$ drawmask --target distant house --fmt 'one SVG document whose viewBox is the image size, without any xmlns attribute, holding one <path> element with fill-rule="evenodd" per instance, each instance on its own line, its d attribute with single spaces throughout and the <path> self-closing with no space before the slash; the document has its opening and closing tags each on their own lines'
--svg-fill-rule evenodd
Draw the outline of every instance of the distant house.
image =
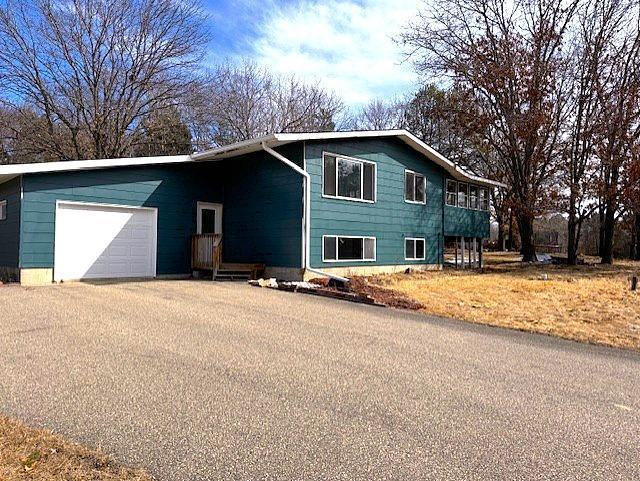
<svg viewBox="0 0 640 481">
<path fill-rule="evenodd" d="M 324 274 L 339 276 L 414 268 L 437 268 L 443 265 L 445 240 L 466 238 L 468 247 L 489 236 L 489 190 L 502 184 L 465 172 L 405 130 L 295 134 L 275 134 L 187 156 L 96 160 L 0 166 L 0 268 L 19 276 L 24 284 L 96 278 L 159 277 L 191 275 L 203 245 L 197 244 L 199 238 L 214 237 L 223 264 L 263 264 L 267 276 L 296 279 Z"/>
</svg>

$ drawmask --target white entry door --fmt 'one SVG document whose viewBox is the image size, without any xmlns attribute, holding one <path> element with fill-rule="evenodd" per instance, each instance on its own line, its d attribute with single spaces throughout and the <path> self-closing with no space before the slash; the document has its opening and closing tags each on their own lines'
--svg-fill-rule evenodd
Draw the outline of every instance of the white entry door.
<svg viewBox="0 0 640 481">
<path fill-rule="evenodd" d="M 107 278 L 155 277 L 156 273 L 157 227 L 157 209 L 147 208 L 59 202 L 56 209 L 54 277 L 56 281 Z"/>
<path fill-rule="evenodd" d="M 222 211 L 223 207 L 222 204 L 217 203 L 197 202 L 197 234 L 222 234 Z"/>
</svg>

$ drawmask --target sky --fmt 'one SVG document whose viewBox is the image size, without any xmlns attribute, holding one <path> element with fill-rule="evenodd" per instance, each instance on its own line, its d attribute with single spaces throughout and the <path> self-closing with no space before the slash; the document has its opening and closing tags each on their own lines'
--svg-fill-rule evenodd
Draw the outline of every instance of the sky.
<svg viewBox="0 0 640 481">
<path fill-rule="evenodd" d="M 318 82 L 325 88 L 339 95 L 349 107 L 356 108 L 374 99 L 401 97 L 415 90 L 419 81 L 409 62 L 405 61 L 402 46 L 393 41 L 417 13 L 422 0 L 203 0 L 209 20 L 210 39 L 208 62 L 213 65 L 226 59 L 234 62 L 249 59 L 278 73 L 286 75 L 294 74 L 305 81 Z"/>
</svg>

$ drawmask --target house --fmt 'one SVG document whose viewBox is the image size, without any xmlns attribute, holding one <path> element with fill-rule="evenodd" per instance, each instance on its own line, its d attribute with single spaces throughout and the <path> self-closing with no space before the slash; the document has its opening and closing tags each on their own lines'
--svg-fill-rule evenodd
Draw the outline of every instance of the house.
<svg viewBox="0 0 640 481">
<path fill-rule="evenodd" d="M 452 238 L 479 252 L 482 239 L 489 238 L 489 190 L 503 184 L 465 172 L 406 130 L 275 134 L 190 155 L 143 158 L 95 160 L 0 166 L 0 270 L 19 277 L 24 285 L 93 278 L 166 277 L 191 275 L 193 236 L 218 235 L 223 263 L 264 264 L 268 276 L 291 279 L 323 275 L 344 276 L 353 274 L 442 267 L 445 243 Z"/>
</svg>

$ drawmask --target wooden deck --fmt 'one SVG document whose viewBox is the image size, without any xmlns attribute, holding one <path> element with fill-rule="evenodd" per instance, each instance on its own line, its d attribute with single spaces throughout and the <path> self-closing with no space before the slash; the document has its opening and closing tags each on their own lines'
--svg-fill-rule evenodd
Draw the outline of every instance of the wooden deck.
<svg viewBox="0 0 640 481">
<path fill-rule="evenodd" d="M 193 271 L 210 271 L 213 280 L 228 280 L 257 279 L 263 275 L 265 268 L 264 264 L 257 264 L 223 263 L 222 258 L 222 234 L 201 234 L 192 236 L 191 261 L 191 266 Z"/>
</svg>

